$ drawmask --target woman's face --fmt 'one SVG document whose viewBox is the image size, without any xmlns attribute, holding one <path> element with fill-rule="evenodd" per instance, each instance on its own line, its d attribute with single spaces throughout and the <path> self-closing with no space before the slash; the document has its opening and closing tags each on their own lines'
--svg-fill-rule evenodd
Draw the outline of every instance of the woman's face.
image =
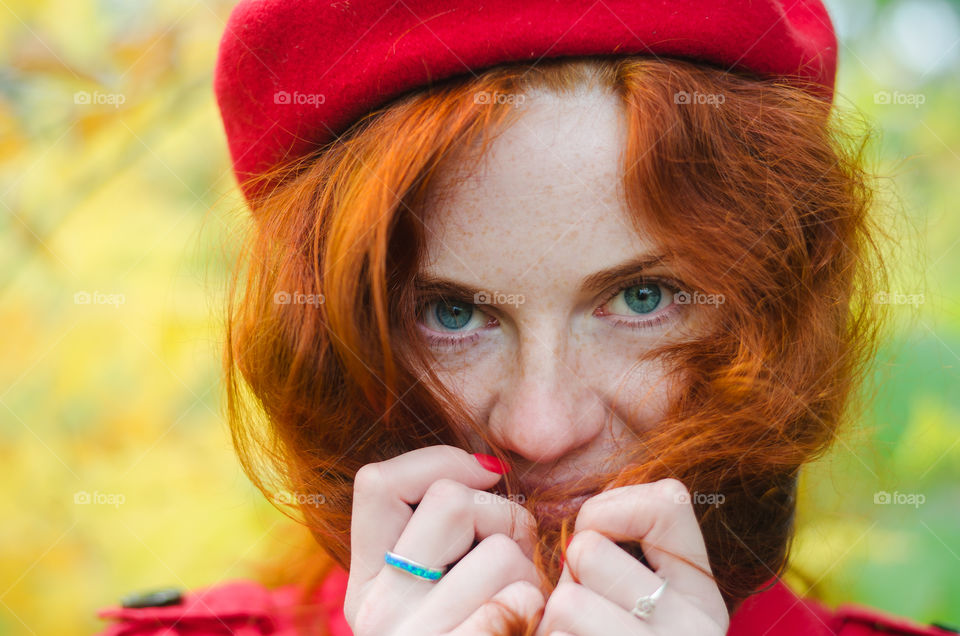
<svg viewBox="0 0 960 636">
<path fill-rule="evenodd" d="M 516 477 L 527 486 L 560 483 L 609 465 L 607 458 L 619 438 L 628 442 L 657 425 L 679 387 L 670 387 L 664 366 L 655 360 L 638 363 L 639 354 L 689 333 L 704 308 L 673 302 L 679 281 L 671 280 L 669 263 L 658 263 L 659 244 L 633 228 L 618 190 L 621 178 L 618 160 L 626 130 L 617 96 L 592 89 L 574 95 L 530 94 L 519 107 L 528 112 L 492 142 L 483 163 L 472 158 L 454 162 L 438 175 L 424 209 L 428 257 L 418 276 L 422 305 L 419 328 L 436 356 L 436 373 L 512 458 Z"/>
</svg>

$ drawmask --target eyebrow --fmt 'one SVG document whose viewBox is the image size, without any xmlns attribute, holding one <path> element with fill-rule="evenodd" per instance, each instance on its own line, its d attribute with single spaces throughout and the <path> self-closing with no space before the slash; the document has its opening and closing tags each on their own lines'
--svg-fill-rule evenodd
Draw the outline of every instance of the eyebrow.
<svg viewBox="0 0 960 636">
<path fill-rule="evenodd" d="M 656 254 L 643 254 L 608 269 L 603 270 L 586 277 L 582 280 L 580 290 L 584 292 L 601 290 L 625 278 L 635 276 L 664 263 L 667 259 L 666 255 Z"/>
<path fill-rule="evenodd" d="M 663 264 L 668 260 L 665 255 L 655 254 L 643 254 L 607 269 L 602 270 L 586 277 L 581 281 L 580 288 L 581 292 L 599 291 L 629 277 L 639 275 L 652 268 Z M 418 291 L 434 293 L 444 296 L 463 297 L 472 297 L 484 291 L 490 291 L 461 282 L 424 273 L 418 273 L 414 280 L 414 285 Z"/>
</svg>

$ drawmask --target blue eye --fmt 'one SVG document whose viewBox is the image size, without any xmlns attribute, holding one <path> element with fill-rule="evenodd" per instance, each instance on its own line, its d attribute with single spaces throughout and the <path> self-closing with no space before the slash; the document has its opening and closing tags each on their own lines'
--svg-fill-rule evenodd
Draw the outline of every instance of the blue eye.
<svg viewBox="0 0 960 636">
<path fill-rule="evenodd" d="M 485 328 L 496 326 L 497 321 L 470 301 L 436 296 L 419 302 L 417 311 L 424 334 L 428 342 L 437 349 L 450 352 L 459 350 L 478 341 Z"/>
<path fill-rule="evenodd" d="M 464 326 L 469 323 L 473 313 L 473 306 L 467 303 L 447 302 L 440 301 L 436 305 L 434 315 L 440 325 L 447 329 L 459 330 Z"/>
<path fill-rule="evenodd" d="M 655 310 L 660 303 L 662 297 L 662 293 L 659 285 L 655 283 L 633 286 L 624 290 L 624 301 L 630 309 L 638 313 L 649 313 Z"/>
<path fill-rule="evenodd" d="M 670 288 L 660 283 L 649 281 L 641 281 L 622 288 L 607 304 L 611 313 L 618 315 L 641 315 L 650 314 L 661 308 L 670 305 L 673 300 L 673 293 Z"/>
</svg>

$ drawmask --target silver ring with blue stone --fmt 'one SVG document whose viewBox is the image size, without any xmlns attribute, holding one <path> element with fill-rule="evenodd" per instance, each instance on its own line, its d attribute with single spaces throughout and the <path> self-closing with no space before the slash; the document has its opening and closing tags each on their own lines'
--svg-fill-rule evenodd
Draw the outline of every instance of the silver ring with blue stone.
<svg viewBox="0 0 960 636">
<path fill-rule="evenodd" d="M 388 550 L 385 554 L 385 562 L 389 565 L 409 573 L 421 579 L 434 582 L 440 579 L 447 570 L 449 566 L 444 566 L 440 568 L 434 568 L 403 557 Z"/>
</svg>

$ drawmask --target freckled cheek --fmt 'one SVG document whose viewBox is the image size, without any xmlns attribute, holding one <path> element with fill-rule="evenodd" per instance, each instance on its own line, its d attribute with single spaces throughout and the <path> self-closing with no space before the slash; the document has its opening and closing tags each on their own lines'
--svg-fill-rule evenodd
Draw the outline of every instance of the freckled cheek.
<svg viewBox="0 0 960 636">
<path fill-rule="evenodd" d="M 614 383 L 617 388 L 611 390 L 610 402 L 611 407 L 621 420 L 627 423 L 630 428 L 637 430 L 650 430 L 663 420 L 672 402 L 678 397 L 679 389 L 668 375 L 662 364 L 657 362 L 644 362 L 635 366 L 631 372 L 625 374 Z"/>
<path fill-rule="evenodd" d="M 579 390 L 593 392 L 629 427 L 638 430 L 645 430 L 653 427 L 663 419 L 672 400 L 676 399 L 679 389 L 671 379 L 663 363 L 657 360 L 638 362 L 638 352 L 621 345 L 594 342 L 588 347 L 580 347 L 565 363 L 565 368 L 559 371 L 565 383 L 576 383 Z M 452 356 L 434 369 L 444 386 L 459 396 L 465 406 L 481 412 L 488 406 L 493 395 L 504 387 L 504 379 L 514 377 L 516 360 L 507 350 L 488 350 L 482 355 L 469 355 Z"/>
<path fill-rule="evenodd" d="M 676 395 L 664 364 L 658 360 L 640 360 L 641 355 L 650 349 L 641 342 L 626 343 L 623 339 L 610 338 L 603 340 L 593 339 L 591 346 L 579 357 L 577 377 L 595 391 L 621 421 L 627 423 L 631 428 L 644 429 L 651 427 L 663 419 L 671 401 Z"/>
<path fill-rule="evenodd" d="M 489 398 L 498 388 L 510 363 L 505 356 L 487 352 L 483 355 L 453 355 L 443 359 L 434 367 L 434 371 L 442 385 L 459 397 L 465 407 L 479 410 L 489 403 Z"/>
</svg>

